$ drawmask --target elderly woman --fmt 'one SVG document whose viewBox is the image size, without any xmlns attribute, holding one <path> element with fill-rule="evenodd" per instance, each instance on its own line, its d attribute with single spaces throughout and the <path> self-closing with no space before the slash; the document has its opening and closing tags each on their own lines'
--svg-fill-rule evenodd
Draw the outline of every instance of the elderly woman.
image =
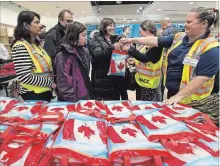
<svg viewBox="0 0 220 166">
<path fill-rule="evenodd" d="M 168 48 L 167 54 L 164 67 L 165 85 L 168 90 L 168 97 L 169 99 L 165 102 L 168 104 L 176 104 L 177 102 L 186 103 L 190 103 L 193 101 L 197 101 L 207 97 L 211 94 L 213 87 L 215 76 L 219 69 L 219 46 L 217 40 L 213 38 L 210 31 L 210 27 L 214 24 L 218 23 L 218 11 L 209 8 L 199 7 L 191 10 L 188 14 L 186 18 L 185 25 L 185 33 L 177 33 L 176 35 L 172 35 L 164 37 L 159 37 L 152 36 L 140 38 L 136 38 L 124 39 L 123 43 L 137 43 L 150 46 L 159 47 L 163 47 Z"/>
</svg>

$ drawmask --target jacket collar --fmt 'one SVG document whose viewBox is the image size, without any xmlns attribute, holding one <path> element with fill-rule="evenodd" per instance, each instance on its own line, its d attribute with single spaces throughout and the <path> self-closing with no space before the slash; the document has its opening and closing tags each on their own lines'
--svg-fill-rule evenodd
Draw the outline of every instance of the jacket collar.
<svg viewBox="0 0 220 166">
<path fill-rule="evenodd" d="M 187 45 L 192 46 L 195 42 L 195 41 L 191 43 L 189 43 L 189 39 L 187 35 L 183 38 L 183 42 L 181 42 L 185 45 Z M 197 40 L 201 39 L 205 39 L 206 38 L 210 35 L 211 31 L 209 29 L 207 32 L 198 39 Z"/>
</svg>

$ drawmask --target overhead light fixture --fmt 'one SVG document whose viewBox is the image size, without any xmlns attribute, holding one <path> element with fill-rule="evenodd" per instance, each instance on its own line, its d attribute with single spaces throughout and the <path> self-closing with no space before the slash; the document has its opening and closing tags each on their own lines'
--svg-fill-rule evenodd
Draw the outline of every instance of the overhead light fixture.
<svg viewBox="0 0 220 166">
<path fill-rule="evenodd" d="M 126 19 L 127 18 L 124 18 L 124 22 Z"/>
<path fill-rule="evenodd" d="M 117 4 L 121 4 L 121 1 L 116 1 Z"/>
<path fill-rule="evenodd" d="M 156 10 L 161 11 L 163 9 L 158 9 Z"/>
<path fill-rule="evenodd" d="M 142 8 L 144 7 L 140 7 L 140 10 L 144 9 Z"/>
<path fill-rule="evenodd" d="M 193 2 L 189 2 L 190 5 L 195 3 Z"/>
<path fill-rule="evenodd" d="M 138 14 L 140 11 L 141 10 L 137 10 Z"/>
</svg>

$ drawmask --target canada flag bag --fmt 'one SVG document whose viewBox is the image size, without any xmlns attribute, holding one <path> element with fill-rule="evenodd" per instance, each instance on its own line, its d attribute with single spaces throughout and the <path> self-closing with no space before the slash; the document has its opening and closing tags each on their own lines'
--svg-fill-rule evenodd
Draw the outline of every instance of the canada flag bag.
<svg viewBox="0 0 220 166">
<path fill-rule="evenodd" d="M 171 153 L 172 157 L 164 158 L 163 163 L 164 161 L 164 165 L 169 166 L 213 166 L 217 166 L 219 161 L 219 159 L 218 157 L 214 157 L 207 151 L 195 144 L 186 139 L 182 139 L 182 140 L 175 141 L 173 140 L 167 141 L 169 140 L 162 140 L 162 145 Z"/>
<path fill-rule="evenodd" d="M 162 104 L 162 108 L 167 111 L 166 115 L 170 117 L 179 121 L 186 120 L 190 120 L 194 119 L 198 117 L 203 113 L 199 111 L 190 107 L 191 106 L 183 105 L 177 105 L 176 107 L 168 106 L 164 104 L 163 106 Z"/>
<path fill-rule="evenodd" d="M 75 112 L 77 112 L 87 115 L 92 116 L 98 118 L 102 118 L 106 117 L 106 113 L 105 106 L 103 103 L 103 102 L 95 100 L 81 100 L 77 102 L 75 108 Z"/>
<path fill-rule="evenodd" d="M 0 122 L 3 124 L 12 124 L 12 125 L 17 122 L 22 122 L 24 123 L 31 119 L 41 108 L 43 106 L 39 104 L 19 103 L 8 109 L 6 109 L 0 113 Z"/>
<path fill-rule="evenodd" d="M 54 103 L 49 103 L 43 106 L 41 109 L 40 113 L 36 114 L 35 116 L 31 118 L 31 121 L 35 122 L 35 121 L 39 122 L 48 123 L 61 123 L 67 118 L 68 112 L 74 110 L 75 106 L 75 105 L 70 103 L 64 102 L 56 102 Z"/>
<path fill-rule="evenodd" d="M 41 157 L 46 141 L 50 135 L 54 133 L 58 128 L 59 126 L 51 124 L 37 124 L 33 125 L 26 125 L 12 126 L 8 128 L 7 129 L 3 134 L 3 143 L 1 144 L 0 151 L 1 155 L 0 162 L 7 166 L 9 165 L 13 165 L 15 166 L 20 165 L 29 166 L 33 166 L 37 165 Z"/>
<path fill-rule="evenodd" d="M 20 102 L 20 100 L 14 98 L 4 97 L 0 97 L 0 112 L 6 109 L 7 110 L 14 106 L 16 104 Z"/>
<path fill-rule="evenodd" d="M 135 118 L 130 109 L 132 107 L 129 101 L 104 101 L 104 102 L 106 109 L 107 117 L 106 119 L 111 122 L 113 123 L 120 122 L 131 121 L 132 123 L 135 119 Z"/>
<path fill-rule="evenodd" d="M 170 156 L 169 152 L 159 143 L 150 142 L 147 138 L 142 131 L 140 127 L 137 123 L 132 124 L 128 123 L 121 123 L 113 124 L 109 123 L 108 128 L 108 142 L 109 156 L 109 160 L 116 165 L 125 166 L 137 166 L 135 165 L 142 166 L 147 166 L 145 165 L 153 166 L 157 166 L 161 165 L 162 166 L 162 162 L 161 157 L 166 157 Z"/>
<path fill-rule="evenodd" d="M 151 101 L 131 101 L 132 107 L 132 109 L 133 111 L 138 110 L 145 110 L 157 108 L 162 108 L 161 105 L 163 104 Z"/>
<path fill-rule="evenodd" d="M 175 140 L 181 138 L 190 136 L 195 137 L 195 134 L 183 123 L 175 120 L 169 117 L 164 114 L 165 110 L 157 110 L 153 109 L 155 110 L 149 110 L 147 111 L 143 110 L 133 113 L 137 115 L 136 119 L 140 125 L 145 134 L 147 135 L 149 140 L 152 141 L 157 141 L 161 139 L 166 139 L 170 138 Z M 141 111 L 142 113 L 142 114 L 140 113 Z"/>
<path fill-rule="evenodd" d="M 60 162 L 65 163 L 65 165 L 71 164 L 75 166 L 81 165 L 83 164 L 87 166 L 99 165 L 100 166 L 108 166 L 109 164 L 108 160 L 107 141 L 107 137 L 106 124 L 105 120 L 103 120 L 92 117 L 74 112 L 70 112 L 67 119 L 64 124 L 57 137 L 54 143 L 46 156 L 42 160 L 39 166 L 44 166 L 49 165 L 56 159 L 60 160 Z"/>
<path fill-rule="evenodd" d="M 125 52 L 124 52 L 117 50 L 113 50 L 112 53 L 112 55 L 110 63 L 110 67 L 107 75 L 123 76 L 125 76 L 126 66 L 126 61 L 128 57 L 128 54 Z"/>
<path fill-rule="evenodd" d="M 216 157 L 219 156 L 219 150 L 220 152 L 219 145 L 219 128 L 216 126 L 215 125 L 208 116 L 209 115 L 202 115 L 205 119 L 204 123 L 200 122 L 186 121 L 187 127 L 199 136 L 199 138 L 194 140 L 195 141 L 197 145 L 206 150 L 211 154 Z"/>
</svg>

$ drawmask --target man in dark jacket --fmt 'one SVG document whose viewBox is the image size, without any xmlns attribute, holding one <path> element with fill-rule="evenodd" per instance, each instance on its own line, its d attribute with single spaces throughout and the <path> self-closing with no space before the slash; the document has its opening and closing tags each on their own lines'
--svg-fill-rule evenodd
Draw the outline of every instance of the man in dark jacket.
<svg viewBox="0 0 220 166">
<path fill-rule="evenodd" d="M 172 25 L 171 21 L 169 17 L 165 17 L 163 21 L 161 21 L 161 26 L 163 30 L 162 35 L 164 36 L 168 36 L 172 34 L 176 34 L 178 31 L 178 29 L 172 26 Z"/>
<path fill-rule="evenodd" d="M 65 32 L 67 25 L 73 22 L 73 13 L 71 11 L 67 10 L 63 10 L 59 13 L 58 18 L 58 24 L 56 25 L 48 31 L 48 32 L 45 39 L 44 48 L 47 52 L 51 58 L 52 60 L 52 64 L 54 61 L 56 51 L 56 49 L 61 43 L 62 38 L 65 36 Z"/>
</svg>

